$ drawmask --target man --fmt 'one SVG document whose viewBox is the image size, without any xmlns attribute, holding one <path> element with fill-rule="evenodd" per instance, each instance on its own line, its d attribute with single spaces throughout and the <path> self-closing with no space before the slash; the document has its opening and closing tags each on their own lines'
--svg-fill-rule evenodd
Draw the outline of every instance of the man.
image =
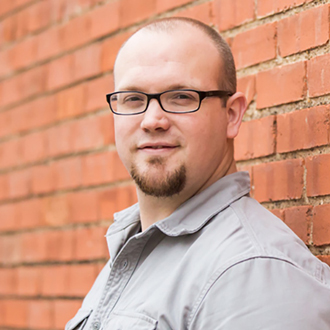
<svg viewBox="0 0 330 330">
<path fill-rule="evenodd" d="M 108 95 L 107 99 L 114 114 L 116 145 L 120 157 L 136 184 L 139 203 L 115 215 L 115 221 L 106 234 L 111 259 L 102 271 L 77 314 L 67 325 L 66 329 L 175 329 L 222 329 L 226 330 L 287 329 L 330 329 L 330 269 L 312 255 L 303 243 L 282 222 L 248 196 L 250 183 L 247 172 L 237 172 L 233 154 L 233 138 L 237 135 L 246 106 L 245 95 L 236 91 L 235 67 L 229 47 L 213 29 L 197 21 L 179 18 L 172 18 L 153 22 L 137 32 L 127 41 L 118 54 L 114 72 L 116 92 Z"/>
</svg>

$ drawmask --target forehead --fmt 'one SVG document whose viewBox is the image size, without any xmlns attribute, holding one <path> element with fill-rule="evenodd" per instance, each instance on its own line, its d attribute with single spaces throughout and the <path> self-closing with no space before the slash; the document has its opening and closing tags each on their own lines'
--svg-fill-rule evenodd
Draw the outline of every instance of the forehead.
<svg viewBox="0 0 330 330">
<path fill-rule="evenodd" d="M 116 89 L 124 80 L 125 84 L 130 83 L 149 78 L 152 76 L 155 78 L 170 79 L 178 80 L 171 82 L 180 84 L 179 80 L 196 79 L 202 79 L 205 75 L 210 81 L 214 80 L 218 81 L 221 69 L 221 61 L 219 53 L 217 49 L 209 37 L 203 32 L 194 27 L 186 26 L 181 26 L 176 29 L 168 31 L 157 31 L 144 29 L 139 31 L 129 39 L 120 52 L 117 58 L 114 72 Z"/>
</svg>

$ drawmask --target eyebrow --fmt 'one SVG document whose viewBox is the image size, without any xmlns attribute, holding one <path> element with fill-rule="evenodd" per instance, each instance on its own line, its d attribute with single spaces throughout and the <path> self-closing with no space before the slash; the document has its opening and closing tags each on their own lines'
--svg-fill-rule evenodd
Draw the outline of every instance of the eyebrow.
<svg viewBox="0 0 330 330">
<path fill-rule="evenodd" d="M 195 87 L 187 85 L 177 84 L 172 84 L 174 85 L 170 85 L 165 88 L 164 91 L 170 90 L 183 89 L 196 89 Z M 145 89 L 138 87 L 134 85 L 130 85 L 120 89 L 120 91 L 138 91 L 145 92 Z"/>
</svg>

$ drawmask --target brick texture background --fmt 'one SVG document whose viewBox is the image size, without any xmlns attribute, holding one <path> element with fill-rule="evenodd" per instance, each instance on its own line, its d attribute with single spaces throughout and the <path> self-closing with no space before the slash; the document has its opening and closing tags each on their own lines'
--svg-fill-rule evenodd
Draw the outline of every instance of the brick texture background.
<svg viewBox="0 0 330 330">
<path fill-rule="evenodd" d="M 153 19 L 166 16 L 181 16 L 197 18 L 219 30 L 232 47 L 238 71 L 239 89 L 247 95 L 249 107 L 235 145 L 235 153 L 240 169 L 249 171 L 252 179 L 252 195 L 292 228 L 321 260 L 330 264 L 330 83 L 329 0 L 59 0 L 1 0 L 0 7 L 0 329 L 62 329 L 75 312 L 108 257 L 104 234 L 112 221 L 113 213 L 136 202 L 133 184 L 118 158 L 114 144 L 112 117 L 105 101 L 105 94 L 113 90 L 112 73 L 115 56 L 122 42 L 140 26 Z"/>
</svg>

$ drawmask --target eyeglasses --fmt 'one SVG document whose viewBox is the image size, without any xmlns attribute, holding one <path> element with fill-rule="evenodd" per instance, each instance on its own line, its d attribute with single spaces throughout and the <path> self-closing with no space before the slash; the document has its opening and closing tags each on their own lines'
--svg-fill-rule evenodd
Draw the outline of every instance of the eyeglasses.
<svg viewBox="0 0 330 330">
<path fill-rule="evenodd" d="M 163 111 L 170 113 L 190 113 L 199 110 L 202 100 L 207 97 L 220 97 L 220 98 L 232 96 L 233 92 L 217 90 L 209 91 L 200 91 L 189 89 L 181 89 L 179 90 L 171 90 L 160 93 L 149 94 L 137 91 L 120 91 L 112 93 L 106 95 L 106 98 L 112 112 L 118 115 L 135 115 L 143 113 L 147 110 L 149 103 L 151 99 L 156 99 Z"/>
</svg>

